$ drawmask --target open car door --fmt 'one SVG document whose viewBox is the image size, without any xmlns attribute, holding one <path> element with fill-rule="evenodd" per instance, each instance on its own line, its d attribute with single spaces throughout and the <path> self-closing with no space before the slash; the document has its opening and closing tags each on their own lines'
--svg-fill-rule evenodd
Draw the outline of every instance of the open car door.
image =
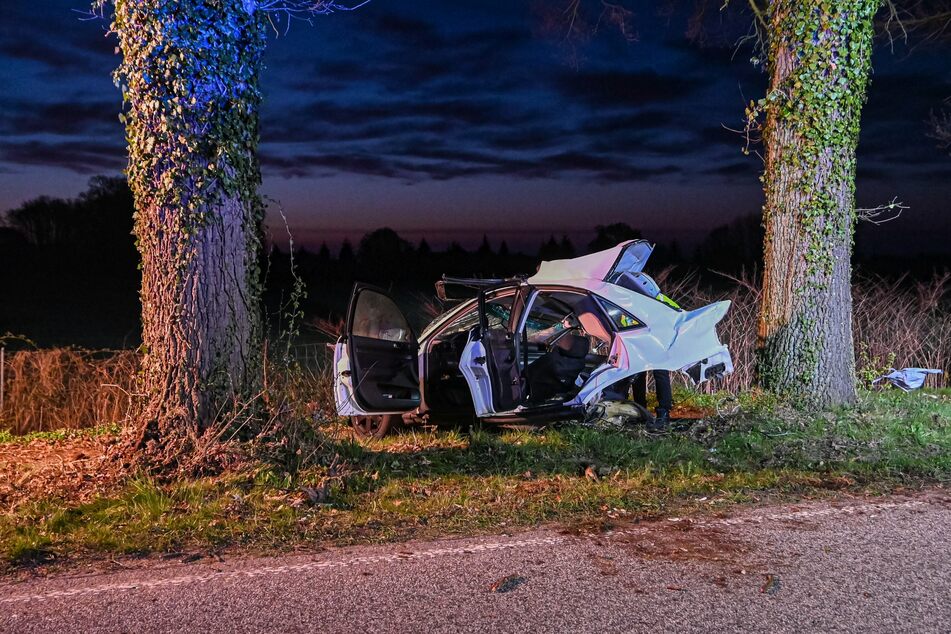
<svg viewBox="0 0 951 634">
<path fill-rule="evenodd" d="M 459 367 L 469 386 L 476 416 L 481 417 L 507 413 L 517 408 L 524 399 L 525 385 L 519 362 L 519 342 L 516 331 L 525 306 L 534 288 L 524 285 L 518 288 L 510 310 L 503 318 L 487 309 L 486 296 L 490 288 L 480 292 L 478 301 L 479 325 L 473 330 L 460 358 Z"/>
<path fill-rule="evenodd" d="M 335 346 L 334 377 L 335 398 L 338 414 L 346 416 L 403 413 L 419 406 L 420 398 L 418 374 L 418 343 L 407 319 L 390 296 L 381 289 L 368 285 L 356 284 L 351 299 L 345 333 Z"/>
</svg>

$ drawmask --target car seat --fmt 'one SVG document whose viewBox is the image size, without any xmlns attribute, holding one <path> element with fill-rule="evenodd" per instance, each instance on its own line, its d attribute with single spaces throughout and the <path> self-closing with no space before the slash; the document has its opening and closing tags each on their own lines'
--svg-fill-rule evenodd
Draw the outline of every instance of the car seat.
<svg viewBox="0 0 951 634">
<path fill-rule="evenodd" d="M 553 348 L 528 366 L 525 373 L 529 389 L 529 398 L 534 401 L 544 401 L 559 395 L 572 392 L 576 389 L 575 382 L 585 367 L 585 361 L 590 345 L 588 338 L 584 336 L 569 334 L 563 336 L 555 342 Z"/>
</svg>

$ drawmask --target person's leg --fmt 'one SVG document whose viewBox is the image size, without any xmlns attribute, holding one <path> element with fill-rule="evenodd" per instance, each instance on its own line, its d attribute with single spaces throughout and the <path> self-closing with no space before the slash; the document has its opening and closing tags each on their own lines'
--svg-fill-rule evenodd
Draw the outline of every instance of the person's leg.
<svg viewBox="0 0 951 634">
<path fill-rule="evenodd" d="M 672 405 L 672 398 L 670 376 L 669 371 L 663 370 L 654 370 L 653 373 L 658 405 L 655 418 L 648 425 L 648 430 L 659 432 L 666 431 L 669 423 L 669 416 Z"/>
<path fill-rule="evenodd" d="M 654 370 L 653 374 L 658 405 L 658 410 L 665 410 L 669 413 L 672 408 L 672 391 L 670 373 L 668 370 Z"/>
<path fill-rule="evenodd" d="M 603 394 L 603 400 L 612 400 L 623 401 L 627 399 L 629 394 L 632 381 L 632 379 L 624 379 L 604 389 Z"/>
<path fill-rule="evenodd" d="M 647 404 L 647 392 L 646 388 L 647 384 L 647 374 L 645 371 L 634 376 L 632 384 L 633 392 L 633 401 L 645 408 Z"/>
</svg>

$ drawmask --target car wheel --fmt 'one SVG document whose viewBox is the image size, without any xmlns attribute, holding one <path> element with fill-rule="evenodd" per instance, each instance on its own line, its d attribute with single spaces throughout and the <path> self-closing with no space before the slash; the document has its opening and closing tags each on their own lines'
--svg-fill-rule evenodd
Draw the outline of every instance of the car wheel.
<svg viewBox="0 0 951 634">
<path fill-rule="evenodd" d="M 400 416 L 395 414 L 387 414 L 383 415 L 375 415 L 355 416 L 351 417 L 351 424 L 356 436 L 363 439 L 380 439 L 387 435 L 392 428 L 395 427 L 400 419 Z"/>
</svg>

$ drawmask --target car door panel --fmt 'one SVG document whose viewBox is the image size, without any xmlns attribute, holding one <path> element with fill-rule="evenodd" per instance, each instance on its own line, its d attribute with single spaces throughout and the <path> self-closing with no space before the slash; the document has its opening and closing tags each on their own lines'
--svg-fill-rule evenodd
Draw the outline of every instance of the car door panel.
<svg viewBox="0 0 951 634">
<path fill-rule="evenodd" d="M 487 362 L 487 354 L 486 349 L 478 332 L 474 330 L 464 348 L 460 359 L 459 368 L 469 386 L 472 397 L 475 415 L 480 418 L 496 413 L 492 397 L 492 383 Z"/>
<path fill-rule="evenodd" d="M 367 285 L 359 284 L 354 287 L 344 338 L 335 346 L 334 379 L 337 410 L 340 415 L 359 415 L 373 413 L 398 413 L 411 410 L 419 405 L 420 398 L 418 372 L 418 343 L 406 319 L 390 296 L 380 289 Z"/>
<path fill-rule="evenodd" d="M 482 417 L 495 414 L 503 414 L 518 408 L 524 397 L 524 384 L 519 363 L 519 348 L 515 331 L 528 297 L 532 291 L 531 287 L 524 286 L 517 289 L 507 323 L 490 324 L 486 312 L 485 300 L 486 290 L 479 294 L 479 309 L 480 323 L 464 349 L 459 366 L 469 386 L 477 416 Z"/>
</svg>

